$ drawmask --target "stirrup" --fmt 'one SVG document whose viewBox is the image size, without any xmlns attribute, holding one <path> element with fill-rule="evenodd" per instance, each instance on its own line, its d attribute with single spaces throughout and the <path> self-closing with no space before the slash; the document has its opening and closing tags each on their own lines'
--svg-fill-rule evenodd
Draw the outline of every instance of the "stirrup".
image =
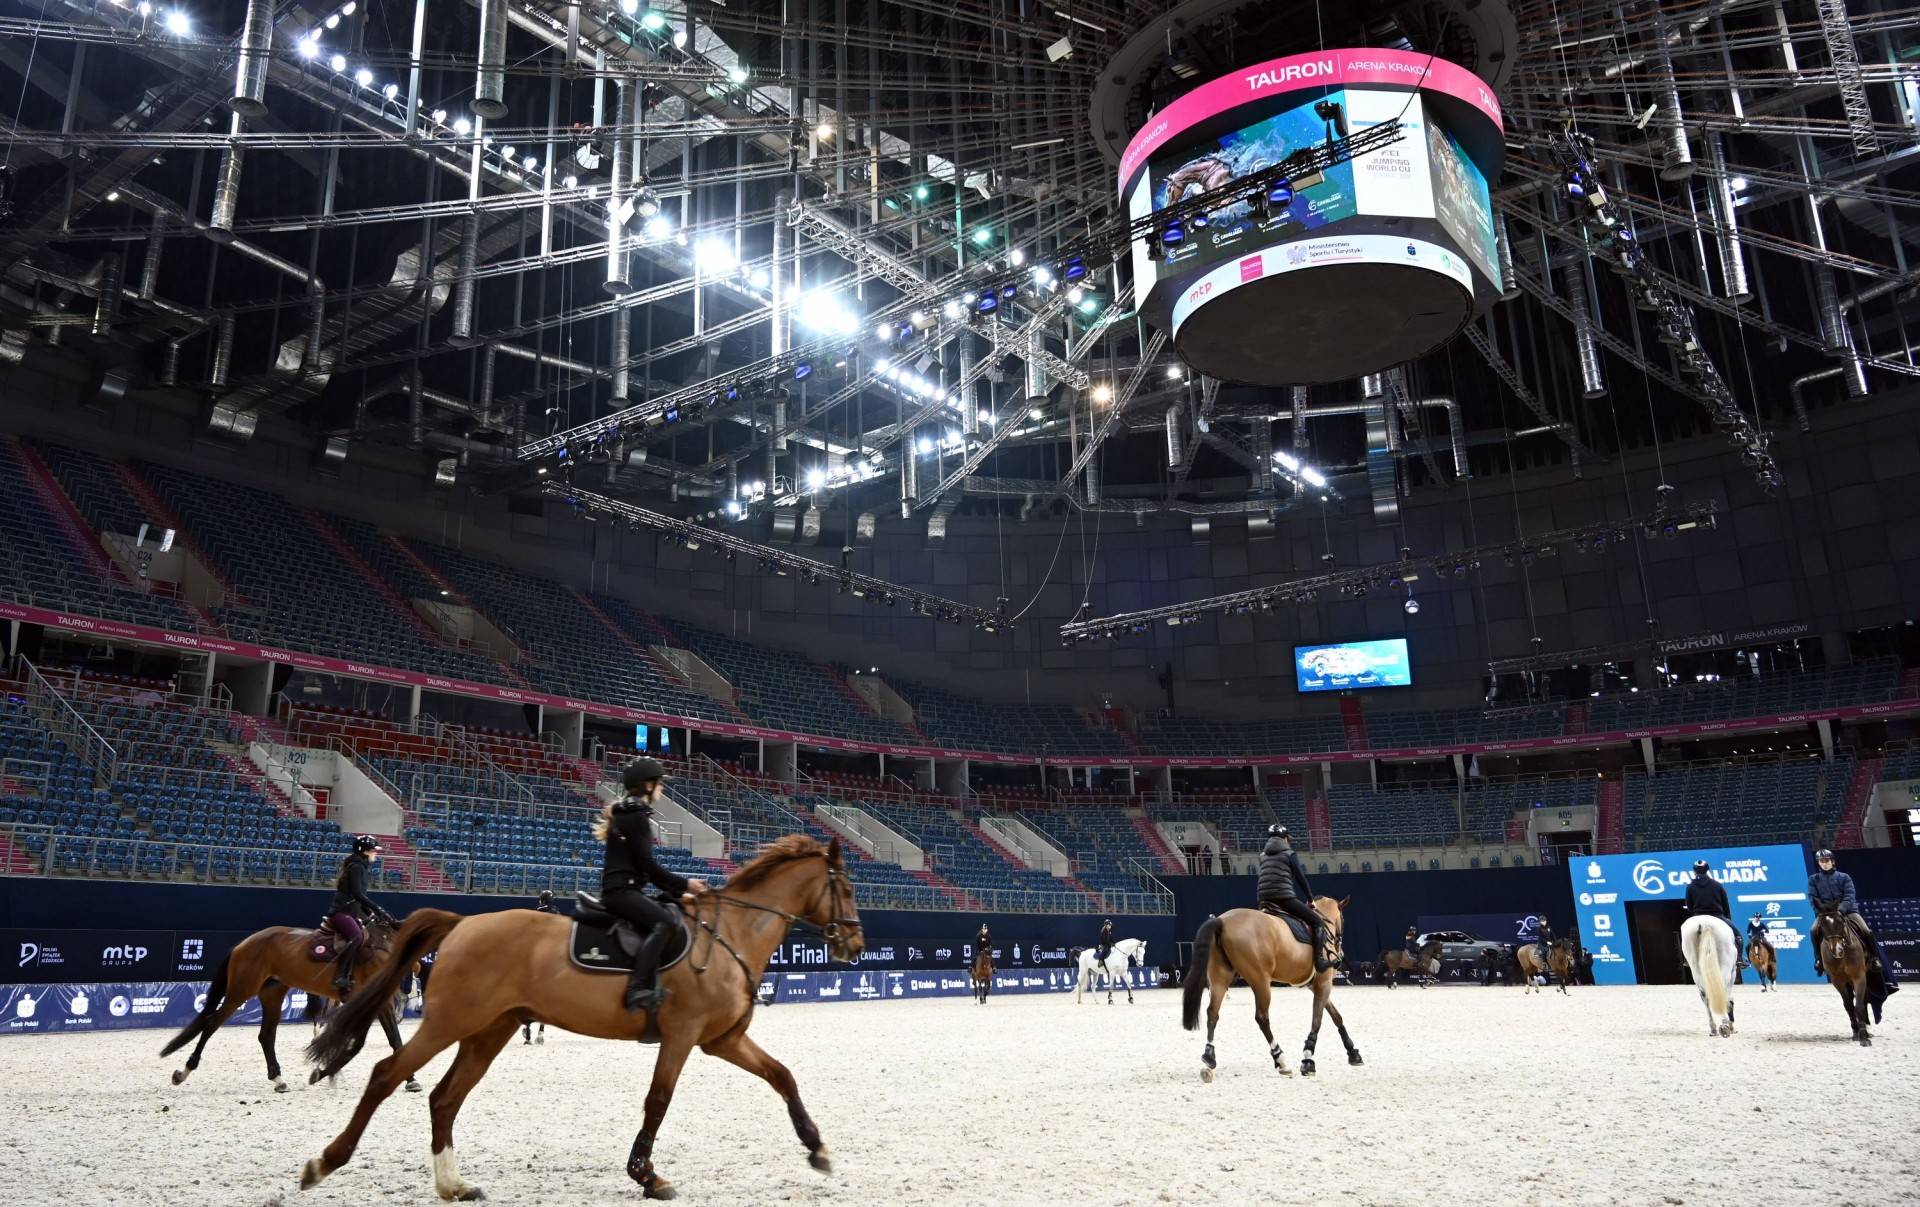
<svg viewBox="0 0 1920 1207">
<path fill-rule="evenodd" d="M 641 1011 L 655 1014 L 663 1006 L 670 995 L 670 990 L 660 983 L 656 975 L 652 987 L 643 989 L 630 983 L 625 992 L 623 1003 L 628 1012 Z"/>
</svg>

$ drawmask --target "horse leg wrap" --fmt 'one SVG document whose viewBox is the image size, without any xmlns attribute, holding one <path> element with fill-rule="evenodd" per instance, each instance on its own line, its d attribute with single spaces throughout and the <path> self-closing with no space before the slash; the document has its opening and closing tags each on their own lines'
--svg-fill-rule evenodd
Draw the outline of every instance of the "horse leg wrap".
<svg viewBox="0 0 1920 1207">
<path fill-rule="evenodd" d="M 653 1135 L 642 1129 L 636 1136 L 630 1151 L 626 1166 L 629 1176 L 644 1187 L 649 1185 L 656 1175 L 651 1165 L 650 1156 L 654 1140 Z"/>
<path fill-rule="evenodd" d="M 1214 1045 L 1209 1042 L 1204 1049 L 1202 1058 L 1203 1066 L 1210 1069 L 1217 1067 L 1217 1062 Z"/>
</svg>

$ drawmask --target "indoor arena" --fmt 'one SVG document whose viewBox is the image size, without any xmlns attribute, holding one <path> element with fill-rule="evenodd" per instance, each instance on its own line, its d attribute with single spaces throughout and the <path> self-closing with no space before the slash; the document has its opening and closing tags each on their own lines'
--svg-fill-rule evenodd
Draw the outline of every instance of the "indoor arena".
<svg viewBox="0 0 1920 1207">
<path fill-rule="evenodd" d="M 0 1076 L 0 1199 L 82 1205 L 830 1203 L 1881 1204 L 1920 1199 L 1912 1142 L 1920 897 L 1920 19 L 1892 0 L 47 0 L 0 12 Z"/>
</svg>

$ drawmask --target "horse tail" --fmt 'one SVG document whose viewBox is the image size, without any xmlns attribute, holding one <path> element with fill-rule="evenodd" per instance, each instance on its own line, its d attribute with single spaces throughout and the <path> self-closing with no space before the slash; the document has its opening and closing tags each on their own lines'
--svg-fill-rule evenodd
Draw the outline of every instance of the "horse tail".
<svg viewBox="0 0 1920 1207">
<path fill-rule="evenodd" d="M 1210 980 L 1210 961 L 1221 927 L 1220 919 L 1216 916 L 1209 916 L 1196 933 L 1193 956 L 1183 982 L 1182 1023 L 1185 1030 L 1197 1031 L 1202 994 Z"/>
<path fill-rule="evenodd" d="M 1705 994 L 1710 1011 L 1717 1017 L 1724 1016 L 1730 1008 L 1729 990 L 1717 939 L 1717 928 L 1703 918 L 1695 927 L 1693 943 L 1694 964 Z"/>
<path fill-rule="evenodd" d="M 427 952 L 436 949 L 465 916 L 443 910 L 423 909 L 412 912 L 394 935 L 393 954 L 380 973 L 332 1011 L 320 1034 L 306 1047 L 306 1054 L 322 1076 L 333 1077 L 358 1053 L 372 1024 L 384 1013 L 389 1012 L 402 985 L 415 963 Z"/>
<path fill-rule="evenodd" d="M 160 1054 L 165 1057 L 192 1042 L 211 1029 L 213 1016 L 217 1013 L 227 989 L 232 952 L 228 952 L 218 965 L 208 987 L 203 1008 L 178 1034 L 163 1047 Z"/>
</svg>

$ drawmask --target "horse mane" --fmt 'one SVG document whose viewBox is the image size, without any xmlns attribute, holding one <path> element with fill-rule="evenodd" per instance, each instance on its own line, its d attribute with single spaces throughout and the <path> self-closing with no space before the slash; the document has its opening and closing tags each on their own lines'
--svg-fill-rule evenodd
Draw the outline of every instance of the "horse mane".
<svg viewBox="0 0 1920 1207">
<path fill-rule="evenodd" d="M 726 881 L 728 889 L 739 890 L 750 889 L 764 881 L 776 870 L 798 859 L 826 852 L 825 848 L 811 836 L 796 833 L 779 838 L 765 845 Z"/>
</svg>

